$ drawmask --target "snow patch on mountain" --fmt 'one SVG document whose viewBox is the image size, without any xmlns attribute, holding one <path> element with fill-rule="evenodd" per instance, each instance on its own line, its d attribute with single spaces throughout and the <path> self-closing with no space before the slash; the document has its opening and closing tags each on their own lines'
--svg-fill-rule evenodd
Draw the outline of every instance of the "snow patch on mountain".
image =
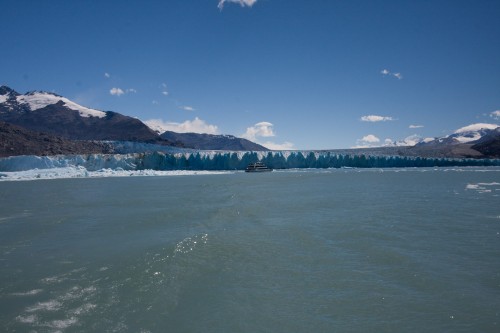
<svg viewBox="0 0 500 333">
<path fill-rule="evenodd" d="M 461 128 L 456 130 L 454 133 L 461 133 L 474 131 L 478 131 L 484 129 L 495 129 L 500 126 L 496 124 L 482 123 L 475 123 L 477 124 L 472 124 Z"/>
<path fill-rule="evenodd" d="M 386 139 L 384 145 L 382 146 L 389 147 L 397 147 L 410 146 L 414 146 L 421 143 L 426 143 L 434 140 L 434 138 L 423 138 L 420 136 L 416 134 L 407 137 L 401 140 L 395 141 L 390 140 L 392 139 Z"/>
<path fill-rule="evenodd" d="M 20 95 L 16 97 L 18 103 L 23 104 L 28 104 L 31 110 L 33 111 L 55 104 L 59 102 L 63 102 L 65 107 L 79 112 L 82 117 L 95 117 L 102 118 L 106 116 L 105 112 L 97 110 L 84 107 L 78 104 L 73 102 L 66 98 L 58 95 L 46 92 L 32 92 L 25 95 Z M 2 96 L 7 98 L 7 95 Z"/>
<path fill-rule="evenodd" d="M 496 129 L 500 125 L 495 124 L 481 123 L 472 124 L 458 129 L 450 136 L 456 140 L 461 143 L 466 143 L 478 140 L 483 136 L 484 136 L 487 131 Z"/>
<path fill-rule="evenodd" d="M 142 122 L 145 124 L 152 130 L 159 134 L 161 134 L 168 130 L 163 121 L 158 119 L 150 119 Z"/>
<path fill-rule="evenodd" d="M 422 137 L 421 137 L 418 135 L 414 134 L 414 135 L 409 136 L 404 139 L 400 141 L 396 142 L 396 146 L 414 146 L 419 143 L 422 142 Z"/>
<path fill-rule="evenodd" d="M 2 103 L 6 102 L 9 96 L 7 95 L 0 95 L 0 103 Z"/>
</svg>

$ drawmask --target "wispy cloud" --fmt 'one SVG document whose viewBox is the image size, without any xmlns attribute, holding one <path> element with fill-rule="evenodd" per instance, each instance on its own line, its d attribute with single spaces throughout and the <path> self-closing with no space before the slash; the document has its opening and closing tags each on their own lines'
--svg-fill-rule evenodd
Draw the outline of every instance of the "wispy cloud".
<svg viewBox="0 0 500 333">
<path fill-rule="evenodd" d="M 258 143 L 261 145 L 271 150 L 290 150 L 294 149 L 294 144 L 286 141 L 280 144 L 278 143 L 267 141 L 266 142 Z"/>
<path fill-rule="evenodd" d="M 131 88 L 124 90 L 120 88 L 114 87 L 109 91 L 110 94 L 116 96 L 120 96 L 129 93 L 137 93 L 137 90 Z"/>
<path fill-rule="evenodd" d="M 251 7 L 258 1 L 256 0 L 219 0 L 218 7 L 221 11 L 226 3 L 237 3 L 241 5 L 242 7 L 246 6 Z"/>
<path fill-rule="evenodd" d="M 425 126 L 421 125 L 409 125 L 409 128 L 412 129 L 422 128 Z"/>
<path fill-rule="evenodd" d="M 194 108 L 190 106 L 181 106 L 180 109 L 187 111 L 195 111 L 195 108 Z"/>
<path fill-rule="evenodd" d="M 384 76 L 392 76 L 398 79 L 399 80 L 401 80 L 403 77 L 401 73 L 394 73 L 390 71 L 387 69 L 382 69 L 380 73 Z"/>
<path fill-rule="evenodd" d="M 490 117 L 494 118 L 495 119 L 500 120 L 500 110 L 495 110 L 497 111 L 494 111 L 490 113 Z"/>
<path fill-rule="evenodd" d="M 110 89 L 109 93 L 112 95 L 116 96 L 120 96 L 126 93 L 120 88 L 112 87 L 114 88 Z"/>
<path fill-rule="evenodd" d="M 166 83 L 161 83 L 159 87 L 161 89 L 161 93 L 166 96 L 169 95 L 169 92 L 168 92 Z"/>
<path fill-rule="evenodd" d="M 160 119 L 152 119 L 143 122 L 158 133 L 162 133 L 166 131 L 171 131 L 179 133 L 198 133 L 215 134 L 219 134 L 218 126 L 208 124 L 203 120 L 196 117 L 192 120 L 187 120 L 181 123 L 173 122 L 167 122 Z"/>
<path fill-rule="evenodd" d="M 110 78 L 111 76 L 109 73 L 105 72 L 104 75 L 106 78 Z"/>
<path fill-rule="evenodd" d="M 362 121 L 369 122 L 376 122 L 393 121 L 394 119 L 394 118 L 386 116 L 370 115 L 366 115 L 368 116 L 363 116 L 359 119 Z"/>
</svg>

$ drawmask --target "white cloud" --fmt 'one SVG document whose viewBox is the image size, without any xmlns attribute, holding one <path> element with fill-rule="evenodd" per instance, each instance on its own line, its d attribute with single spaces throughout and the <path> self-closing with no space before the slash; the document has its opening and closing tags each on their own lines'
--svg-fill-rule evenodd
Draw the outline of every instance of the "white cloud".
<svg viewBox="0 0 500 333">
<path fill-rule="evenodd" d="M 401 73 L 393 73 L 392 75 L 398 79 L 401 80 L 403 77 Z"/>
<path fill-rule="evenodd" d="M 171 131 L 179 133 L 199 133 L 214 134 L 218 134 L 218 126 L 208 124 L 204 121 L 196 117 L 192 120 L 187 120 L 181 123 L 173 122 L 166 122 L 160 119 L 152 119 L 143 122 L 147 125 L 153 130 L 159 133 L 162 133 L 166 131 Z"/>
<path fill-rule="evenodd" d="M 253 141 L 257 140 L 257 137 L 274 137 L 275 135 L 273 129 L 273 124 L 268 122 L 260 122 L 252 126 L 247 128 L 246 132 L 242 135 L 242 137 L 251 141 Z"/>
<path fill-rule="evenodd" d="M 168 91 L 162 91 L 162 94 L 166 96 L 169 94 Z"/>
<path fill-rule="evenodd" d="M 366 115 L 368 116 L 363 116 L 361 117 L 361 121 L 370 122 L 377 122 L 386 121 L 390 121 L 395 120 L 391 117 L 374 115 Z"/>
<path fill-rule="evenodd" d="M 133 89 L 134 88 L 130 88 L 126 90 L 126 93 L 137 93 L 137 90 Z"/>
<path fill-rule="evenodd" d="M 186 111 L 195 111 L 195 109 L 193 107 L 189 106 L 183 106 L 179 108 Z"/>
<path fill-rule="evenodd" d="M 414 134 L 407 137 L 404 140 L 396 142 L 396 145 L 399 146 L 413 146 L 422 141 L 422 138 L 418 135 Z"/>
<path fill-rule="evenodd" d="M 218 7 L 221 11 L 222 10 L 225 3 L 239 3 L 242 7 L 246 6 L 251 7 L 258 1 L 256 0 L 219 0 Z"/>
<path fill-rule="evenodd" d="M 374 135 L 372 134 L 370 134 L 365 136 L 361 139 L 358 139 L 356 143 L 356 146 L 350 147 L 355 149 L 358 148 L 368 148 L 381 146 L 377 144 L 380 142 L 380 139 Z M 388 140 L 387 138 L 386 141 Z"/>
<path fill-rule="evenodd" d="M 361 139 L 362 142 L 371 143 L 376 143 L 380 142 L 380 139 L 374 135 L 370 134 L 365 136 Z"/>
<path fill-rule="evenodd" d="M 111 95 L 120 96 L 124 94 L 125 93 L 122 89 L 114 87 L 111 90 L 110 88 L 110 93 Z"/>
<path fill-rule="evenodd" d="M 383 69 L 381 72 L 381 74 L 385 75 L 389 75 L 390 73 L 387 69 Z"/>
<path fill-rule="evenodd" d="M 495 110 L 497 111 L 494 111 L 490 113 L 490 117 L 492 117 L 492 118 L 500 120 L 500 110 Z"/>
<path fill-rule="evenodd" d="M 422 128 L 425 126 L 421 125 L 409 125 L 409 128 L 412 129 Z"/>
<path fill-rule="evenodd" d="M 110 78 L 112 76 L 110 74 L 106 72 L 105 74 L 104 72 L 104 76 L 107 78 Z"/>
<path fill-rule="evenodd" d="M 277 143 L 270 141 L 260 142 L 259 138 L 275 137 L 276 135 L 273 128 L 273 124 L 269 122 L 259 122 L 252 126 L 247 128 L 246 132 L 240 136 L 241 137 L 261 145 L 269 149 L 274 150 L 289 150 L 294 148 L 294 144 L 290 142 Z"/>
<path fill-rule="evenodd" d="M 154 100 L 153 99 L 152 104 L 157 105 L 159 104 L 158 101 Z"/>
</svg>

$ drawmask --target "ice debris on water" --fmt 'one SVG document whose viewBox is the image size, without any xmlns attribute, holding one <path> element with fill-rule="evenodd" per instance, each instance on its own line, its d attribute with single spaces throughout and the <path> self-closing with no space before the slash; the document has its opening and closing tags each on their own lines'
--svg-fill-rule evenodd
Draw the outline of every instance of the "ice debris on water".
<svg viewBox="0 0 500 333">
<path fill-rule="evenodd" d="M 490 193 L 494 190 L 495 191 L 500 191 L 500 183 L 496 182 L 490 182 L 492 183 L 487 183 L 467 184 L 466 186 L 466 190 L 474 190 L 478 192 L 479 193 Z"/>
</svg>

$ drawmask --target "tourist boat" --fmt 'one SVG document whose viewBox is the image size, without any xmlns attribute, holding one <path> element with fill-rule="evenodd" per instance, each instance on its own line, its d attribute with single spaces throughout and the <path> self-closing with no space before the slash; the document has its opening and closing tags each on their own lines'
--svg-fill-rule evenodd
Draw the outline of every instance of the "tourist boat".
<svg viewBox="0 0 500 333">
<path fill-rule="evenodd" d="M 260 162 L 255 162 L 257 163 L 252 163 L 247 166 L 245 170 L 245 172 L 263 172 L 272 171 L 272 169 L 267 167 L 264 163 Z"/>
</svg>

